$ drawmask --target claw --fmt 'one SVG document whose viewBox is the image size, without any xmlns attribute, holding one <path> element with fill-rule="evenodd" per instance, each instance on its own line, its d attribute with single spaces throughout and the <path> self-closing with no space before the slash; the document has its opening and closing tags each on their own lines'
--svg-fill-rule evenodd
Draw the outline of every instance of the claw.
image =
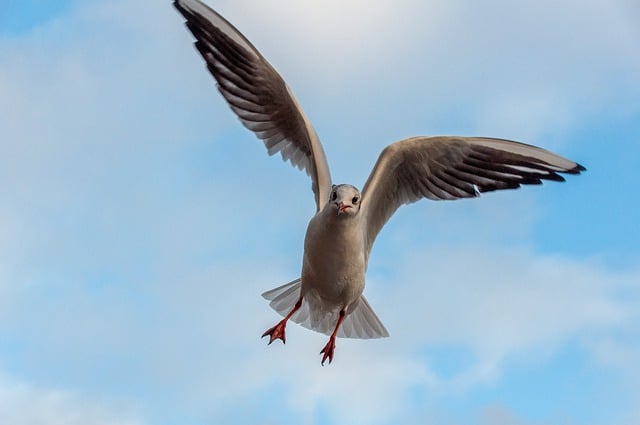
<svg viewBox="0 0 640 425">
<path fill-rule="evenodd" d="M 321 361 L 321 365 L 324 366 L 324 362 L 328 359 L 330 365 L 332 361 L 334 356 L 335 346 L 336 346 L 335 342 L 335 338 L 333 335 L 329 340 L 325 347 L 321 350 L 320 354 L 324 354 Z"/>
<path fill-rule="evenodd" d="M 330 365 L 333 359 L 336 343 L 335 341 L 337 336 L 338 330 L 344 319 L 346 315 L 346 306 L 341 311 L 340 309 L 338 320 L 334 330 L 330 337 L 328 342 L 325 346 L 321 351 L 320 354 L 323 354 L 321 365 L 324 366 L 324 362 L 328 359 Z"/>
<path fill-rule="evenodd" d="M 285 328 L 286 324 L 286 320 L 281 320 L 278 324 L 264 332 L 261 338 L 263 338 L 268 335 L 270 338 L 268 345 L 270 345 L 274 340 L 278 339 L 282 340 L 283 344 L 286 343 Z"/>
<path fill-rule="evenodd" d="M 292 310 L 288 313 L 286 317 L 273 327 L 264 332 L 261 338 L 263 338 L 269 334 L 270 339 L 268 345 L 270 345 L 274 340 L 278 339 L 282 340 L 283 344 L 286 344 L 285 329 L 287 322 L 292 315 L 301 307 L 302 303 L 302 297 L 300 297 L 294 306 Z"/>
</svg>

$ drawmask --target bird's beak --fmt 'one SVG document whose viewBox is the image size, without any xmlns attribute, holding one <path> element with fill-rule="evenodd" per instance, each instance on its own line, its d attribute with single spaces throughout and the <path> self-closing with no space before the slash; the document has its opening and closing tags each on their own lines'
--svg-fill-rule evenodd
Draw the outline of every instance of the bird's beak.
<svg viewBox="0 0 640 425">
<path fill-rule="evenodd" d="M 347 208 L 350 208 L 350 206 L 346 205 L 342 202 L 340 202 L 336 204 L 337 208 L 337 215 L 339 215 L 342 213 L 344 213 Z"/>
</svg>

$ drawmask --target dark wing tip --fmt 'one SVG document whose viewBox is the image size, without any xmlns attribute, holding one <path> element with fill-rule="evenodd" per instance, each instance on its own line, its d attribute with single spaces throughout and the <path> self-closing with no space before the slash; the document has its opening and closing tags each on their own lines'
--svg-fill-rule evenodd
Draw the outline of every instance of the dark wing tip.
<svg viewBox="0 0 640 425">
<path fill-rule="evenodd" d="M 191 29 L 188 25 L 194 21 L 196 22 L 198 21 L 198 17 L 195 12 L 184 5 L 182 3 L 180 0 L 174 0 L 173 3 L 174 8 L 182 15 L 185 20 L 185 25 Z"/>
<path fill-rule="evenodd" d="M 573 168 L 567 171 L 565 171 L 569 174 L 580 174 L 581 172 L 586 171 L 586 168 L 580 164 L 576 163 L 576 166 Z"/>
<path fill-rule="evenodd" d="M 543 177 L 542 178 L 546 180 L 561 182 L 562 182 L 566 181 L 564 177 L 559 174 L 555 173 L 557 172 L 552 172 L 547 175 Z"/>
<path fill-rule="evenodd" d="M 580 164 L 576 162 L 574 167 L 565 169 L 561 171 L 556 171 L 562 173 L 574 175 L 578 175 L 587 170 L 586 169 L 586 168 Z"/>
<path fill-rule="evenodd" d="M 173 6 L 184 15 L 186 12 L 185 8 L 180 4 L 179 0 L 174 0 L 173 2 Z"/>
</svg>

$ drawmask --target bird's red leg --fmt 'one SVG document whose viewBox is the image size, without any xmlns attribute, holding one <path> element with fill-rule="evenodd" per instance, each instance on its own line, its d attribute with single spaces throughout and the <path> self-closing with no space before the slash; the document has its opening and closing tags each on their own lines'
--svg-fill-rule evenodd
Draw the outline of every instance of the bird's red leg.
<svg viewBox="0 0 640 425">
<path fill-rule="evenodd" d="M 345 317 L 346 313 L 346 307 L 340 311 L 338 320 L 335 329 L 331 335 L 329 340 L 325 347 L 321 350 L 320 354 L 324 354 L 321 361 L 321 365 L 324 365 L 324 362 L 328 359 L 330 365 L 332 361 L 334 356 L 335 345 L 336 345 L 335 341 L 337 334 L 339 328 Z"/>
<path fill-rule="evenodd" d="M 285 318 L 273 327 L 264 332 L 262 338 L 268 335 L 270 336 L 269 345 L 275 340 L 280 338 L 285 344 L 286 342 L 285 331 L 286 323 L 295 312 L 301 307 L 302 303 L 302 296 L 296 303 L 293 308 L 285 317 Z"/>
</svg>

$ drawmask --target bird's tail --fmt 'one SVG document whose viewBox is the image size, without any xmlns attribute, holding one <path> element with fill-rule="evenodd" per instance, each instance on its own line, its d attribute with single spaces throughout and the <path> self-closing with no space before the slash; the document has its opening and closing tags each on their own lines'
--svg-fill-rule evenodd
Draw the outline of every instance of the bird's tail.
<svg viewBox="0 0 640 425">
<path fill-rule="evenodd" d="M 349 311 L 342 324 L 337 335 L 338 337 L 366 339 L 388 337 L 389 334 L 368 303 L 365 297 L 361 296 L 359 301 L 353 310 Z M 302 307 L 290 318 L 295 322 L 307 328 L 327 335 L 331 334 L 338 320 L 338 311 L 332 311 L 326 312 L 311 308 L 308 300 L 303 299 Z M 270 305 L 275 311 L 284 316 L 289 313 L 300 296 L 301 286 L 301 278 L 295 280 L 263 293 L 263 297 L 270 301 Z"/>
</svg>

